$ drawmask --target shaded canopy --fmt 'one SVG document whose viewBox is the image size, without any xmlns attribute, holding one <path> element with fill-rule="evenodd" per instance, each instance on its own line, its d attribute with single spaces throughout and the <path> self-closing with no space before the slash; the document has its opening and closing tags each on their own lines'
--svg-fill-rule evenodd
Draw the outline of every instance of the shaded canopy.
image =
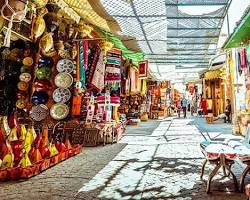
<svg viewBox="0 0 250 200">
<path fill-rule="evenodd" d="M 233 33 L 228 39 L 225 43 L 223 47 L 225 49 L 229 48 L 233 48 L 240 47 L 241 45 L 241 43 L 246 43 L 250 41 L 250 7 L 248 8 L 245 14 L 240 21 L 239 25 L 236 28 Z"/>
<path fill-rule="evenodd" d="M 209 64 L 209 60 L 211 56 L 216 54 L 217 48 L 217 44 L 220 32 L 229 4 L 230 0 L 183 0 L 181 1 L 175 0 L 100 0 L 107 12 L 116 19 L 122 31 L 119 33 L 122 35 L 129 35 L 136 38 L 140 47 L 143 51 L 150 62 L 159 66 L 159 73 L 161 73 L 161 68 L 163 68 L 174 65 L 178 68 L 186 67 L 195 68 L 207 68 Z"/>
</svg>

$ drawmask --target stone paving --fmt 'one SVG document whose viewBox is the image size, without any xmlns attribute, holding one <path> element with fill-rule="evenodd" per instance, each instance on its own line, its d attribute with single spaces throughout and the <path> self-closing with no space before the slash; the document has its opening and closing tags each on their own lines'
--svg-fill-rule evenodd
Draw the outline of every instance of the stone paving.
<svg viewBox="0 0 250 200">
<path fill-rule="evenodd" d="M 82 153 L 52 168 L 40 175 L 24 182 L 18 182 L 4 183 L 0 184 L 0 200 L 19 199 L 55 200 L 60 199 L 71 200 L 75 199 L 88 200 L 103 200 L 164 199 L 178 199 L 187 200 L 191 199 L 226 200 L 241 200 L 247 198 L 242 194 L 234 192 L 233 181 L 227 178 L 223 180 L 221 174 L 217 175 L 212 185 L 212 193 L 208 195 L 205 193 L 206 182 L 199 179 L 200 174 L 201 164 L 204 158 L 200 151 L 199 144 L 204 138 L 198 129 L 204 128 L 201 131 L 207 131 L 210 137 L 217 138 L 226 136 L 231 134 L 221 134 L 226 129 L 230 130 L 228 126 L 222 125 L 205 125 L 204 119 L 192 118 L 194 119 L 168 119 L 160 121 L 150 121 L 141 123 L 139 126 L 128 126 L 126 134 L 118 144 L 108 145 L 104 147 L 88 148 Z M 238 178 L 243 166 L 236 163 L 233 169 Z M 208 166 L 204 179 L 206 181 L 209 168 Z"/>
</svg>

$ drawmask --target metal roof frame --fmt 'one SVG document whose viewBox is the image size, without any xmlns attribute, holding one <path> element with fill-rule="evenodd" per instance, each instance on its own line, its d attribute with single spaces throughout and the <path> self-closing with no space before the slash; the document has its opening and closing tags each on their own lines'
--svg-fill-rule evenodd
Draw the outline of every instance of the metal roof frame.
<svg viewBox="0 0 250 200">
<path fill-rule="evenodd" d="M 215 1 L 207 0 L 141 0 L 132 1 L 116 0 L 102 0 L 103 5 L 111 16 L 112 16 L 119 22 L 122 32 L 119 34 L 126 35 L 130 35 L 136 38 L 140 47 L 144 52 L 147 59 L 151 62 L 157 64 L 171 65 L 175 64 L 179 66 L 187 64 L 193 64 L 198 67 L 201 64 L 208 67 L 211 56 L 216 54 L 217 50 L 217 45 L 221 28 L 229 6 L 232 0 L 219 0 Z M 181 11 L 180 8 L 187 6 L 194 8 L 197 6 L 218 6 L 218 9 L 210 13 L 202 15 L 190 15 Z"/>
</svg>

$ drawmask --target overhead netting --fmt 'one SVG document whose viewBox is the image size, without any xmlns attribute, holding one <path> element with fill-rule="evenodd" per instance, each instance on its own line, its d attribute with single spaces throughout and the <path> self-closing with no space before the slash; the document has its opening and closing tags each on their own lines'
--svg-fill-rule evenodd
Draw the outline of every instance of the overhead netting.
<svg viewBox="0 0 250 200">
<path fill-rule="evenodd" d="M 136 38 L 140 47 L 143 51 L 151 63 L 164 66 L 173 65 L 183 66 L 192 64 L 192 67 L 207 67 L 211 56 L 215 55 L 217 48 L 217 44 L 220 32 L 229 4 L 230 0 L 101 0 L 102 5 L 106 10 L 118 23 L 121 29 L 120 35 L 129 35 Z"/>
</svg>

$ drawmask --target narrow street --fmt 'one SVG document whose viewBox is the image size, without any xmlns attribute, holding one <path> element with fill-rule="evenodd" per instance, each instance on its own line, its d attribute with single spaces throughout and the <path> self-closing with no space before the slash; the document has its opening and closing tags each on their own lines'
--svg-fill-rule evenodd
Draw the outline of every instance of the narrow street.
<svg viewBox="0 0 250 200">
<path fill-rule="evenodd" d="M 206 182 L 200 180 L 200 172 L 203 156 L 198 145 L 204 138 L 200 131 L 206 128 L 213 138 L 222 134 L 218 131 L 225 131 L 229 130 L 229 125 L 221 124 L 207 125 L 202 118 L 184 119 L 173 119 L 169 118 L 162 121 L 154 121 L 144 122 L 137 126 L 128 126 L 126 134 L 118 144 L 108 145 L 96 148 L 87 148 L 80 154 L 66 161 L 27 181 L 15 183 L 16 182 L 0 183 L 0 200 L 19 199 L 37 199 L 41 200 L 60 199 L 80 199 L 84 200 L 105 199 L 114 199 L 118 200 L 125 199 L 205 199 L 221 200 L 224 199 L 231 200 L 246 199 L 245 195 L 238 193 L 234 193 L 233 180 L 227 179 L 220 180 L 221 176 L 216 176 L 212 186 L 212 195 L 207 195 L 205 191 Z M 235 164 L 233 170 L 238 176 L 241 169 L 240 164 Z M 207 179 L 206 172 L 204 178 Z M 32 184 L 32 190 L 29 188 Z"/>
</svg>

